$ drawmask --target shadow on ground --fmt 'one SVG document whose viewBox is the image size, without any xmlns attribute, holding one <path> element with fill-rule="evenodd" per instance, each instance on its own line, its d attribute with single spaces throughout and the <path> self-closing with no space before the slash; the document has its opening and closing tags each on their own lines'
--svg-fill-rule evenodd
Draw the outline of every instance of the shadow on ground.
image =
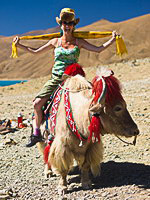
<svg viewBox="0 0 150 200">
<path fill-rule="evenodd" d="M 95 183 L 95 187 L 97 188 L 102 187 L 109 187 L 118 186 L 118 187 L 126 185 L 132 185 L 134 184 L 138 186 L 143 188 L 148 189 L 150 188 L 150 166 L 148 165 L 141 164 L 137 163 L 123 162 L 125 163 L 120 162 L 108 161 L 110 162 L 104 163 L 102 165 L 101 177 L 93 178 L 93 182 Z"/>
<path fill-rule="evenodd" d="M 91 174 L 91 178 L 93 183 L 93 187 L 92 189 L 106 188 L 109 187 L 119 187 L 127 185 L 135 185 L 141 188 L 150 189 L 150 166 L 148 165 L 141 164 L 137 163 L 124 162 L 118 162 L 110 161 L 106 163 L 103 163 L 102 166 L 101 171 L 101 175 L 102 176 L 94 178 Z M 74 182 L 75 183 L 79 183 L 80 181 L 80 176 L 76 176 L 76 177 L 70 179 L 69 184 Z M 79 174 L 80 172 L 78 168 L 77 167 L 69 174 L 71 175 Z M 77 188 L 74 188 L 74 191 L 81 190 L 83 189 L 80 187 Z"/>
</svg>

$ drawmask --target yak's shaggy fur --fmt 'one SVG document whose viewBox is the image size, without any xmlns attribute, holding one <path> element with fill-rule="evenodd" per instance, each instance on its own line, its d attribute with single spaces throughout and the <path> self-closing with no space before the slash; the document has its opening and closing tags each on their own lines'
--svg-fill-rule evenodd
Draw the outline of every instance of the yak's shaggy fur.
<svg viewBox="0 0 150 200">
<path fill-rule="evenodd" d="M 131 118 L 126 108 L 126 105 L 121 94 L 120 86 L 118 81 L 112 74 L 110 70 L 104 70 L 105 72 L 101 72 L 94 80 L 93 85 L 90 83 L 83 77 L 79 75 L 67 79 L 63 87 L 64 88 L 68 88 L 70 91 L 70 101 L 75 122 L 76 122 L 79 131 L 88 139 L 89 133 L 89 127 L 91 119 L 91 114 L 96 113 L 100 113 L 101 127 L 102 125 L 101 133 L 99 133 L 103 135 L 107 133 L 114 133 L 118 135 L 131 136 L 135 135 L 135 130 L 138 130 L 136 125 Z M 68 173 L 72 167 L 74 160 L 76 160 L 81 171 L 81 180 L 83 188 L 89 189 L 91 185 L 91 182 L 88 174 L 90 169 L 94 176 L 100 175 L 100 165 L 102 161 L 103 157 L 103 153 L 102 136 L 100 136 L 100 142 L 91 143 L 93 142 L 83 141 L 82 146 L 79 140 L 71 131 L 67 126 L 64 105 L 64 94 L 62 94 L 62 98 L 59 107 L 57 117 L 57 122 L 55 130 L 55 138 L 51 146 L 49 155 L 48 160 L 49 165 L 54 173 L 60 174 L 61 176 L 59 185 L 63 193 L 67 188 L 67 182 L 66 178 Z M 107 103 L 104 100 L 102 104 L 95 99 L 94 99 L 97 94 L 99 88 L 101 92 L 102 90 L 96 81 L 100 81 L 100 77 L 103 77 L 105 79 L 107 87 L 106 99 Z M 111 95 L 107 93 L 111 90 Z M 117 96 L 112 96 L 117 94 Z M 110 89 L 113 88 L 114 90 Z"/>
</svg>

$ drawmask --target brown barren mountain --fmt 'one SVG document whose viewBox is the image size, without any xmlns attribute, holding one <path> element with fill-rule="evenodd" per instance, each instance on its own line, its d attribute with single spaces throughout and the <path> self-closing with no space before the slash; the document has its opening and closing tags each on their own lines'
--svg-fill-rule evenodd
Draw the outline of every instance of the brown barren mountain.
<svg viewBox="0 0 150 200">
<path fill-rule="evenodd" d="M 150 55 L 150 36 L 149 32 L 150 22 L 150 14 L 138 17 L 125 21 L 117 23 L 113 23 L 106 20 L 101 20 L 96 22 L 92 24 L 78 29 L 83 31 L 108 31 L 117 30 L 123 37 L 127 47 L 128 51 L 128 55 L 121 57 L 115 55 L 115 44 L 114 44 L 106 50 L 100 54 L 86 51 L 87 50 L 81 50 L 81 55 L 79 60 L 80 64 L 86 67 L 101 65 L 128 60 L 149 57 Z M 11 52 L 11 43 L 14 36 L 8 37 L 0 36 L 0 79 L 26 79 L 44 76 L 50 74 L 53 63 L 53 51 L 52 51 L 38 55 L 33 55 L 29 53 L 19 49 L 19 58 L 15 59 L 10 58 Z M 58 32 L 59 28 L 58 27 L 52 29 L 28 32 L 23 35 L 32 35 L 45 34 L 54 32 Z M 37 47 L 47 42 L 45 41 L 25 41 L 21 41 L 22 44 L 28 45 L 33 47 Z M 110 38 L 105 38 L 103 39 L 89 40 L 89 42 L 99 46 Z"/>
</svg>

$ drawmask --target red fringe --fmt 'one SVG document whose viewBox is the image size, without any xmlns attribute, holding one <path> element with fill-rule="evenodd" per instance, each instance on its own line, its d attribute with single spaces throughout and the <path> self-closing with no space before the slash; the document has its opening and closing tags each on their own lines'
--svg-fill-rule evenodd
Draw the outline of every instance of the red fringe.
<svg viewBox="0 0 150 200">
<path fill-rule="evenodd" d="M 99 143 L 100 141 L 100 124 L 101 124 L 99 116 L 92 116 L 91 122 L 89 128 L 88 126 L 90 133 L 90 134 L 88 138 L 89 143 L 92 139 L 93 133 L 94 133 L 95 142 L 94 140 L 95 143 L 97 137 Z"/>
<path fill-rule="evenodd" d="M 121 93 L 121 86 L 119 80 L 114 77 L 115 76 L 109 76 L 111 77 L 106 77 L 105 80 L 107 87 L 106 99 L 106 103 L 111 106 L 112 106 L 117 102 L 124 101 L 124 100 Z"/>
<path fill-rule="evenodd" d="M 117 79 L 112 75 L 108 77 L 103 77 L 104 81 L 105 79 L 107 89 L 106 96 L 106 104 L 112 106 L 118 101 L 124 101 L 124 100 L 121 93 L 121 88 L 119 80 Z M 95 93 L 95 96 L 93 100 L 96 103 L 97 102 L 99 97 L 100 97 L 102 90 L 102 80 L 97 81 L 97 79 L 100 77 L 96 76 L 93 80 L 92 82 L 93 86 L 93 90 L 92 91 L 94 95 Z"/>
<path fill-rule="evenodd" d="M 50 150 L 50 145 L 52 144 L 49 144 L 45 147 L 44 152 L 44 160 L 45 164 L 48 164 L 48 158 Z"/>
<path fill-rule="evenodd" d="M 69 76 L 74 76 L 78 74 L 79 74 L 84 77 L 85 77 L 85 73 L 82 68 L 78 63 L 73 63 L 75 64 L 72 64 L 66 67 L 64 74 L 71 75 Z"/>
<path fill-rule="evenodd" d="M 97 81 L 98 77 L 96 76 L 93 80 L 92 82 L 93 86 L 93 88 L 92 93 L 95 94 L 93 101 L 96 102 L 98 101 L 98 99 L 100 96 L 102 92 L 103 87 L 102 84 L 102 80 Z"/>
</svg>

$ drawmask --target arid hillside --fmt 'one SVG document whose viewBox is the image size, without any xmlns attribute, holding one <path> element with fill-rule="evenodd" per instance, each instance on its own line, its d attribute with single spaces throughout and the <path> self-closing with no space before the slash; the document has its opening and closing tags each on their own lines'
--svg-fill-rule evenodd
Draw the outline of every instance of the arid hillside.
<svg viewBox="0 0 150 200">
<path fill-rule="evenodd" d="M 127 47 L 128 51 L 128 55 L 122 56 L 124 57 L 119 57 L 115 55 L 115 44 L 114 44 L 106 50 L 100 54 L 91 52 L 87 52 L 86 50 L 81 50 L 81 54 L 79 62 L 85 67 L 95 66 L 105 64 L 130 60 L 148 57 L 150 56 L 150 36 L 148 27 L 150 27 L 150 14 L 145 15 L 125 21 L 117 23 L 113 23 L 106 20 L 101 20 L 94 23 L 85 27 L 81 28 L 77 30 L 104 31 L 108 31 L 117 30 L 123 37 Z M 0 36 L 0 79 L 21 79 L 19 78 L 28 79 L 44 76 L 50 74 L 53 63 L 53 51 L 49 52 L 39 55 L 33 55 L 23 51 L 19 49 L 19 58 L 15 59 L 10 58 L 11 52 L 11 44 L 13 36 L 7 37 Z M 47 33 L 58 32 L 60 27 L 57 27 L 52 29 L 29 32 L 23 35 L 35 35 Z M 45 43 L 45 41 L 37 41 L 21 41 L 22 43 L 33 47 L 37 47 Z M 109 39 L 109 38 L 102 39 L 90 40 L 88 41 L 96 45 L 100 45 Z"/>
<path fill-rule="evenodd" d="M 68 177 L 68 194 L 60 196 L 57 188 L 59 180 L 59 177 L 53 176 L 48 179 L 44 179 L 44 168 L 43 157 L 38 152 L 37 147 L 27 148 L 25 146 L 28 142 L 31 132 L 31 128 L 29 125 L 27 128 L 19 129 L 13 132 L 0 132 L 0 199 L 27 200 L 31 199 L 42 200 L 56 200 L 60 199 L 75 200 L 150 200 L 150 99 L 150 58 L 146 58 L 144 59 L 138 59 L 119 63 L 109 64 L 109 68 L 113 70 L 116 78 L 117 78 L 121 81 L 123 92 L 123 96 L 127 104 L 127 107 L 132 117 L 139 128 L 140 134 L 137 138 L 137 142 L 136 146 L 126 144 L 114 136 L 109 134 L 101 137 L 104 145 L 104 158 L 100 177 L 95 178 L 90 175 L 92 179 L 92 188 L 89 190 L 83 190 L 80 183 L 81 179 L 80 172 L 76 167 L 72 173 Z M 4 87 L 0 87 L 0 104 L 1 108 L 0 113 L 0 119 L 17 119 L 18 112 L 22 112 L 24 120 L 29 119 L 30 122 L 32 118 L 33 108 L 32 101 L 43 85 L 48 80 L 49 76 L 46 76 L 30 80 L 23 84 L 18 84 Z M 87 80 L 91 80 L 96 75 L 96 67 L 86 68 Z M 127 142 L 133 142 L 133 138 L 120 137 Z"/>
</svg>

